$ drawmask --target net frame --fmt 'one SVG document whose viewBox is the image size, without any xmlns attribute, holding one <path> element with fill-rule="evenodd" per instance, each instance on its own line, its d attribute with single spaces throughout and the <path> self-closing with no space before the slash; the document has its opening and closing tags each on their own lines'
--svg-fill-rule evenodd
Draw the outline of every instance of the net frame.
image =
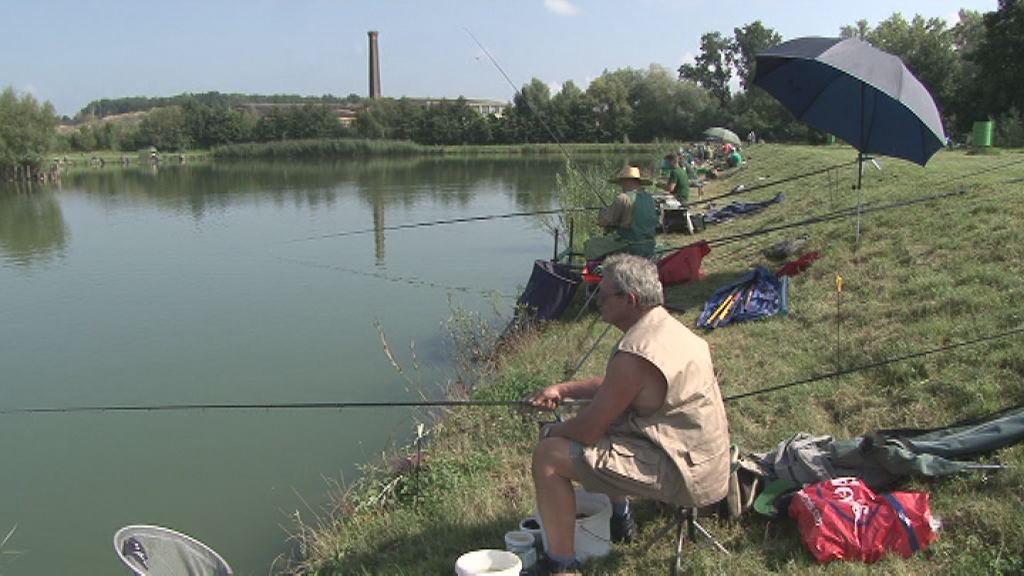
<svg viewBox="0 0 1024 576">
<path fill-rule="evenodd" d="M 214 550 L 200 541 L 186 534 L 162 526 L 140 524 L 125 526 L 116 531 L 113 538 L 114 549 L 119 559 L 137 576 L 163 576 L 173 574 L 183 576 L 233 576 L 233 571 L 229 564 Z M 145 546 L 146 540 L 151 544 L 156 541 L 163 545 L 170 544 L 178 554 L 176 558 L 166 559 L 162 556 L 148 558 L 148 565 L 144 565 L 133 555 L 126 556 L 123 545 L 133 537 Z M 185 562 L 180 558 L 185 554 L 193 562 Z M 162 546 L 152 547 L 159 551 Z"/>
</svg>

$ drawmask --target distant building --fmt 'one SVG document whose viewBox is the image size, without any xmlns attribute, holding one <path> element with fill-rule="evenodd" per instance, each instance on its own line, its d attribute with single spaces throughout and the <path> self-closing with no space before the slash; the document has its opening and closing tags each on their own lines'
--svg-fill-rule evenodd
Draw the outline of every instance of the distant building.
<svg viewBox="0 0 1024 576">
<path fill-rule="evenodd" d="M 464 100 L 469 108 L 482 115 L 493 115 L 499 117 L 503 116 L 510 103 L 502 101 L 482 99 L 471 99 L 465 98 Z M 446 101 L 450 102 L 456 100 L 447 98 L 431 98 L 409 98 L 410 101 L 421 105 L 426 108 L 438 105 L 442 102 Z"/>
<path fill-rule="evenodd" d="M 369 98 L 373 100 L 382 97 L 379 46 L 379 31 L 368 31 L 369 49 Z M 501 101 L 478 99 L 466 99 L 467 106 L 482 115 L 491 115 L 502 117 L 510 103 Z M 408 100 L 428 108 L 448 99 L 412 97 Z M 339 122 L 347 126 L 354 122 L 355 116 L 350 117 L 339 115 Z M 354 107 L 353 111 L 358 112 L 359 107 Z"/>
</svg>

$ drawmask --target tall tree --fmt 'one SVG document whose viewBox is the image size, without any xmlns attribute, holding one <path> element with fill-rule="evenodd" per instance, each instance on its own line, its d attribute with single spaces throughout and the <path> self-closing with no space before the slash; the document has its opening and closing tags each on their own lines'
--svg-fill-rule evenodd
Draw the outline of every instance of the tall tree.
<svg viewBox="0 0 1024 576">
<path fill-rule="evenodd" d="M 521 138 L 528 142 L 548 142 L 552 140 L 545 127 L 545 122 L 550 125 L 549 112 L 551 97 L 550 89 L 546 83 L 537 78 L 533 78 L 530 83 L 524 85 L 514 98 L 510 118 Z"/>
<path fill-rule="evenodd" d="M 1024 3 L 1020 0 L 1000 0 L 998 9 L 983 16 L 984 36 L 970 58 L 979 68 L 984 85 L 977 103 L 980 112 L 994 117 L 1014 109 L 1019 113 L 1024 112 L 1024 62 L 1020 59 L 1024 51 Z"/>
<path fill-rule="evenodd" d="M 959 22 L 952 28 L 953 44 L 959 63 L 959 72 L 952 80 L 952 104 L 942 112 L 950 119 L 950 127 L 954 134 L 966 132 L 976 118 L 976 105 L 981 98 L 980 94 L 984 83 L 980 68 L 973 58 L 975 51 L 984 39 L 985 31 L 982 14 L 977 11 L 961 9 L 959 13 Z"/>
<path fill-rule="evenodd" d="M 731 95 L 729 82 L 732 77 L 734 56 L 730 41 L 722 36 L 719 32 L 710 32 L 702 35 L 700 53 L 695 59 L 695 64 L 684 64 L 678 69 L 679 78 L 693 81 L 705 88 L 717 99 L 722 107 L 726 105 Z"/>
<path fill-rule="evenodd" d="M 870 27 L 868 21 L 864 19 L 856 21 L 855 25 L 845 25 L 840 28 L 840 38 L 855 38 L 864 40 L 870 31 Z"/>
<path fill-rule="evenodd" d="M 707 126 L 703 125 L 708 119 L 708 112 L 717 108 L 717 103 L 706 90 L 692 82 L 678 80 L 670 70 L 657 65 L 652 65 L 641 76 L 635 92 L 634 116 L 635 124 L 630 134 L 631 141 L 651 141 L 656 139 L 673 140 L 691 139 Z"/>
<path fill-rule="evenodd" d="M 138 143 L 143 146 L 154 146 L 161 151 L 178 151 L 190 148 L 192 144 L 185 116 L 180 106 L 171 106 L 164 108 L 156 108 L 148 113 L 139 124 L 137 139 Z"/>
<path fill-rule="evenodd" d="M 57 118 L 53 106 L 48 102 L 41 104 L 30 94 L 25 94 L 19 97 L 12 88 L 8 86 L 0 95 L 0 171 L 13 170 L 16 166 L 39 168 L 43 162 L 54 140 Z"/>
<path fill-rule="evenodd" d="M 747 90 L 750 86 L 753 79 L 755 62 L 757 53 L 782 43 L 782 37 L 772 29 L 766 27 L 758 20 L 739 28 L 734 28 L 734 41 L 732 45 L 733 59 L 742 89 Z"/>
<path fill-rule="evenodd" d="M 600 142 L 621 142 L 627 139 L 634 125 L 634 115 L 635 89 L 641 73 L 630 68 L 610 72 L 606 71 L 591 83 L 586 92 L 588 98 L 593 104 L 595 137 Z"/>
<path fill-rule="evenodd" d="M 634 125 L 630 133 L 630 141 L 645 142 L 657 139 L 672 139 L 677 128 L 676 115 L 677 107 L 686 104 L 677 100 L 677 88 L 680 83 L 668 69 L 653 64 L 640 78 L 635 90 Z"/>
<path fill-rule="evenodd" d="M 551 98 L 550 109 L 550 125 L 561 141 L 585 142 L 590 140 L 589 125 L 592 116 L 586 108 L 583 91 L 570 80 L 562 84 L 561 89 Z"/>
</svg>

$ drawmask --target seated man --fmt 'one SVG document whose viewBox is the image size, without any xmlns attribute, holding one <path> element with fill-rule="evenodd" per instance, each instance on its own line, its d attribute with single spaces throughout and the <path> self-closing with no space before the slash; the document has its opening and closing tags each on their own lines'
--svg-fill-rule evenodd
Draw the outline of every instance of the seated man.
<svg viewBox="0 0 1024 576">
<path fill-rule="evenodd" d="M 606 260 L 598 297 L 602 318 L 625 333 L 608 362 L 604 376 L 555 384 L 538 391 L 527 400 L 534 406 L 553 410 L 563 399 L 591 398 L 591 402 L 574 419 L 545 425 L 533 456 L 532 472 L 538 509 L 547 536 L 547 567 L 554 573 L 570 573 L 579 568 L 574 549 L 575 497 L 572 481 L 580 482 L 587 491 L 608 494 L 613 501 L 612 540 L 631 540 L 635 529 L 626 496 L 645 497 L 682 506 L 697 507 L 717 502 L 727 495 L 730 470 L 728 422 L 707 343 L 682 325 L 662 307 L 663 295 L 656 266 L 651 261 L 629 255 L 617 255 Z"/>
<path fill-rule="evenodd" d="M 730 168 L 737 167 L 741 164 L 743 160 L 742 157 L 737 149 L 733 149 L 727 158 L 727 164 Z"/>
<path fill-rule="evenodd" d="M 603 209 L 598 217 L 598 223 L 609 232 L 604 235 L 591 238 L 585 245 L 584 252 L 586 260 L 597 260 L 616 252 L 624 252 L 649 257 L 654 255 L 656 229 L 658 221 L 657 209 L 653 196 L 641 187 L 651 184 L 651 180 L 641 177 L 639 167 L 627 166 L 614 178 L 610 182 L 619 184 L 622 189 L 610 206 Z"/>
<path fill-rule="evenodd" d="M 679 155 L 672 153 L 665 157 L 669 165 L 668 180 L 661 186 L 679 201 L 682 206 L 684 223 L 689 234 L 693 234 L 694 230 L 689 217 L 688 205 L 689 201 L 689 175 L 685 168 L 681 167 Z"/>
<path fill-rule="evenodd" d="M 689 200 L 689 176 L 687 170 L 681 166 L 680 156 L 675 153 L 671 153 L 664 157 L 668 164 L 668 177 L 666 182 L 661 185 L 663 189 L 667 191 L 674 196 L 685 206 Z"/>
</svg>

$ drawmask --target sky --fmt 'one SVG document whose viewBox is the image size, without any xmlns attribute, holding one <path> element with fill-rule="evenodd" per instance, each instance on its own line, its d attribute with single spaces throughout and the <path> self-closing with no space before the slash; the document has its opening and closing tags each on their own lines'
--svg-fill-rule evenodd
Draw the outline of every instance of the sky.
<svg viewBox="0 0 1024 576">
<path fill-rule="evenodd" d="M 54 104 L 58 114 L 72 116 L 93 99 L 135 96 L 153 97 L 212 91 L 232 94 L 368 95 L 368 30 L 379 31 L 382 93 L 392 97 L 459 97 L 511 100 L 515 91 L 473 39 L 474 35 L 519 88 L 535 77 L 556 88 L 569 79 L 582 89 L 605 71 L 629 67 L 645 69 L 654 64 L 674 70 L 698 54 L 701 34 L 716 31 L 731 37 L 733 29 L 758 20 L 787 39 L 808 36 L 837 36 L 841 27 L 865 18 L 872 27 L 898 10 L 909 20 L 915 15 L 944 18 L 952 25 L 960 8 L 989 12 L 997 9 L 997 0 L 712 0 L 331 0 L 176 0 L 169 2 L 109 0 L 0 0 L 5 29 L 0 36 L 0 88 L 10 87 Z"/>
</svg>

